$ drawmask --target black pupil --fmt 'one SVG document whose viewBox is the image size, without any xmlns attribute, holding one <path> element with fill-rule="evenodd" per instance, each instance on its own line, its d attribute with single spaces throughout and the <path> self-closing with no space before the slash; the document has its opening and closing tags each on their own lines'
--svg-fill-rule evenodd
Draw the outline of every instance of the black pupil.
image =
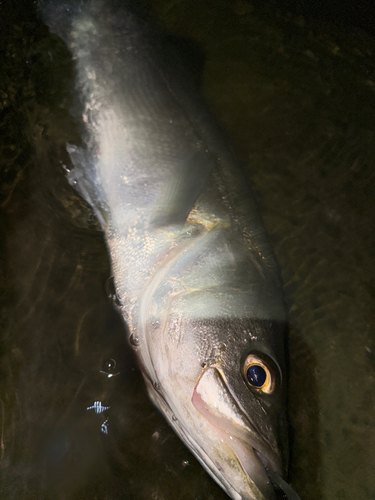
<svg viewBox="0 0 375 500">
<path fill-rule="evenodd" d="M 248 382 L 253 386 L 258 387 L 262 387 L 264 384 L 266 380 L 266 373 L 265 369 L 258 365 L 251 365 L 247 370 L 246 374 Z"/>
</svg>

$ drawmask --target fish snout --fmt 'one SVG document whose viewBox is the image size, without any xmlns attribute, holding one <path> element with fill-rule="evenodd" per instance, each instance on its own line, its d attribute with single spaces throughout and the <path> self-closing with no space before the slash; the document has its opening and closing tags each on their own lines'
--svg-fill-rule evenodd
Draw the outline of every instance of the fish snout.
<svg viewBox="0 0 375 500">
<path fill-rule="evenodd" d="M 218 368 L 210 367 L 204 371 L 195 387 L 192 399 L 192 403 L 196 410 L 207 420 L 217 433 L 218 437 L 217 442 L 211 444 L 215 449 L 213 455 L 222 457 L 222 462 L 217 464 L 217 459 L 212 461 L 216 469 L 210 471 L 225 490 L 225 483 L 229 482 L 243 500 L 272 500 L 276 499 L 273 484 L 270 479 L 268 471 L 273 471 L 277 476 L 281 476 L 283 470 L 278 450 L 273 450 L 266 440 L 250 421 L 228 387 Z M 238 469 L 242 470 L 242 484 L 239 484 Z M 233 463 L 233 467 L 227 466 Z"/>
</svg>

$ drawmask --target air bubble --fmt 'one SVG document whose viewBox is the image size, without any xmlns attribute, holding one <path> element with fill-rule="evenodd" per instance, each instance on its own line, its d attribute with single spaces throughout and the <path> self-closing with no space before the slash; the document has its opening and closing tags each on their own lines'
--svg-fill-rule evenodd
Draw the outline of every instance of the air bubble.
<svg viewBox="0 0 375 500">
<path fill-rule="evenodd" d="M 105 360 L 103 364 L 103 370 L 109 373 L 114 371 L 116 367 L 116 361 L 112 358 Z"/>
<path fill-rule="evenodd" d="M 96 224 L 98 219 L 97 218 L 96 214 L 93 212 L 91 212 L 88 218 L 88 221 L 91 223 Z"/>
<path fill-rule="evenodd" d="M 117 293 L 114 279 L 113 275 L 107 279 L 107 280 L 105 284 L 105 289 L 107 296 L 112 302 L 118 306 L 121 306 L 121 301 Z"/>
<path fill-rule="evenodd" d="M 131 344 L 134 346 L 139 346 L 140 344 L 139 338 L 133 334 L 131 334 L 130 339 L 129 338 Z"/>
<path fill-rule="evenodd" d="M 160 391 L 161 387 L 160 383 L 156 382 L 154 384 L 154 388 L 158 391 Z"/>
<path fill-rule="evenodd" d="M 91 211 L 87 217 L 86 216 L 87 227 L 90 229 L 100 229 L 100 228 L 97 217 L 95 213 Z"/>
<path fill-rule="evenodd" d="M 109 358 L 104 361 L 102 365 L 102 369 L 99 372 L 103 374 L 110 378 L 114 377 L 120 374 L 120 371 L 116 371 L 116 367 L 117 365 L 116 361 L 112 358 Z"/>
<path fill-rule="evenodd" d="M 177 418 L 173 413 L 172 417 L 172 421 L 176 421 L 175 422 L 179 420 Z"/>
<path fill-rule="evenodd" d="M 60 162 L 62 168 L 65 173 L 69 174 L 73 171 L 73 167 L 71 166 L 69 166 L 62 162 Z"/>
</svg>

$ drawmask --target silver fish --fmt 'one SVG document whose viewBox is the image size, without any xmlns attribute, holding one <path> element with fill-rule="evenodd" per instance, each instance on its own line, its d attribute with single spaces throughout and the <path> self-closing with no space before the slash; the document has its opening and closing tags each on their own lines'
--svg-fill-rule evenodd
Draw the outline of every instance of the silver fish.
<svg viewBox="0 0 375 500">
<path fill-rule="evenodd" d="M 284 309 L 280 281 L 272 253 L 252 195 L 224 136 L 216 125 L 182 59 L 181 52 L 162 31 L 126 3 L 109 5 L 100 0 L 75 3 L 61 2 L 41 3 L 39 9 L 51 30 L 63 38 L 71 51 L 76 65 L 76 90 L 81 105 L 74 113 L 83 123 L 83 146 L 68 146 L 74 169 L 69 175 L 70 182 L 93 207 L 105 234 L 122 315 L 128 326 L 151 398 L 192 452 L 233 500 L 262 500 L 275 498 L 274 483 L 294 499 L 299 498 L 283 480 L 287 466 L 287 425 L 285 411 Z"/>
</svg>

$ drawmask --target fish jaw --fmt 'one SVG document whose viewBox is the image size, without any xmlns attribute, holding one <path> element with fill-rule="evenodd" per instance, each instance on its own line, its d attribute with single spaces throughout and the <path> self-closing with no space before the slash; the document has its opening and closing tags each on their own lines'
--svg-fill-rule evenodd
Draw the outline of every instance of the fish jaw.
<svg viewBox="0 0 375 500">
<path fill-rule="evenodd" d="M 184 404 L 184 412 L 180 412 L 166 394 L 162 387 L 154 384 L 144 372 L 146 383 L 151 400 L 160 409 L 176 432 L 189 448 L 210 475 L 233 500 L 275 500 L 275 491 L 265 468 L 265 464 L 278 475 L 282 475 L 280 462 L 280 458 L 260 436 L 244 414 L 238 404 L 229 392 L 223 379 L 216 368 L 210 368 L 204 371 L 193 391 L 190 405 Z"/>
<path fill-rule="evenodd" d="M 198 413 L 204 417 L 216 431 L 219 438 L 218 443 L 221 448 L 229 447 L 236 456 L 237 460 L 248 478 L 247 482 L 251 487 L 249 491 L 241 494 L 241 498 L 252 500 L 265 499 L 269 500 L 275 498 L 274 489 L 265 468 L 264 463 L 278 474 L 283 474 L 279 456 L 271 448 L 259 435 L 254 427 L 241 409 L 238 403 L 230 392 L 219 370 L 212 366 L 204 371 L 195 388 L 192 398 L 192 403 Z M 227 473 L 227 478 L 232 476 Z"/>
</svg>

